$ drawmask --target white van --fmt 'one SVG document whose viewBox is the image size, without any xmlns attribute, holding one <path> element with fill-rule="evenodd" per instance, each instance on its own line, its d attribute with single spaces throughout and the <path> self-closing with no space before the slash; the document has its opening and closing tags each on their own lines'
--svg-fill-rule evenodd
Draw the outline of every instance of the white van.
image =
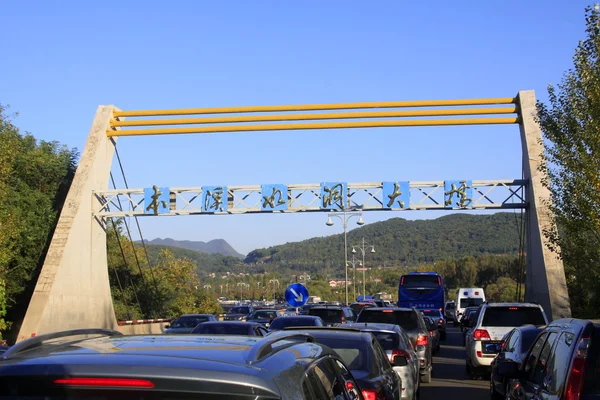
<svg viewBox="0 0 600 400">
<path fill-rule="evenodd" d="M 473 307 L 481 305 L 485 302 L 485 296 L 484 292 L 482 288 L 460 288 L 457 290 L 456 309 L 456 321 L 459 321 L 462 314 L 467 307 Z"/>
</svg>

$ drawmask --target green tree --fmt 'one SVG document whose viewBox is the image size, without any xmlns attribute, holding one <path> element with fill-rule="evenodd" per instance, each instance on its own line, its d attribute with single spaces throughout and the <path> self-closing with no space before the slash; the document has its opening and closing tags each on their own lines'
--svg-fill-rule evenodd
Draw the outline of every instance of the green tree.
<svg viewBox="0 0 600 400">
<path fill-rule="evenodd" d="M 17 322 L 23 317 L 32 293 L 61 209 L 75 172 L 78 154 L 76 150 L 62 146 L 57 142 L 38 141 L 30 133 L 22 134 L 12 122 L 6 107 L 0 105 L 0 278 L 5 284 L 6 319 Z"/>
<path fill-rule="evenodd" d="M 545 156 L 550 166 L 545 168 L 549 177 L 546 183 L 552 194 L 552 211 L 559 231 L 545 232 L 554 248 L 559 249 L 564 262 L 569 292 L 577 296 L 571 296 L 572 311 L 575 316 L 592 318 L 599 316 L 600 304 L 600 60 L 600 15 L 597 8 L 587 7 L 586 12 L 586 39 L 580 42 L 575 52 L 573 68 L 566 73 L 558 87 L 549 86 L 549 104 L 538 103 L 538 113 L 539 123 L 546 139 Z"/>
</svg>

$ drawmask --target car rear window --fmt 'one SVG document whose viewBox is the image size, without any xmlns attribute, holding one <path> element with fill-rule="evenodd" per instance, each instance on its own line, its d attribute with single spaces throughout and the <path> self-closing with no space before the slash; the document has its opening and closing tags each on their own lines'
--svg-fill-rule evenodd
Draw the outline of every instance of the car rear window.
<svg viewBox="0 0 600 400">
<path fill-rule="evenodd" d="M 185 317 L 181 317 L 176 320 L 171 324 L 171 328 L 193 328 L 197 326 L 199 324 L 207 321 L 210 319 L 207 317 L 196 317 L 189 316 Z"/>
<path fill-rule="evenodd" d="M 192 331 L 193 334 L 207 334 L 240 335 L 248 335 L 249 331 L 248 326 L 241 325 L 235 324 L 201 324 Z"/>
<path fill-rule="evenodd" d="M 442 318 L 442 314 L 441 311 L 437 310 L 422 310 L 422 313 L 427 316 L 429 316 L 435 318 Z"/>
<path fill-rule="evenodd" d="M 395 349 L 399 347 L 399 338 L 397 333 L 389 332 L 385 332 L 369 331 L 374 336 L 381 346 L 386 351 Z"/>
<path fill-rule="evenodd" d="M 419 328 L 418 318 L 416 312 L 405 310 L 380 310 L 364 309 L 358 317 L 357 322 L 366 322 L 383 323 L 399 325 L 406 330 L 412 331 L 420 329 Z"/>
<path fill-rule="evenodd" d="M 361 339 L 351 340 L 336 337 L 315 335 L 318 342 L 333 349 L 342 359 L 345 365 L 351 370 L 357 370 L 370 371 L 369 354 L 371 353 L 367 347 L 366 342 Z"/>
<path fill-rule="evenodd" d="M 460 308 L 474 307 L 478 306 L 482 304 L 484 300 L 481 298 L 462 298 L 464 299 L 460 299 Z"/>
<path fill-rule="evenodd" d="M 232 314 L 249 314 L 250 310 L 250 308 L 248 307 L 234 307 L 230 309 L 229 313 Z"/>
<path fill-rule="evenodd" d="M 595 326 L 590 347 L 588 353 L 583 392 L 584 395 L 596 395 L 600 394 L 600 326 Z"/>
<path fill-rule="evenodd" d="M 454 310 L 455 308 L 455 304 L 453 303 L 449 304 L 447 304 L 446 307 L 447 310 Z"/>
<path fill-rule="evenodd" d="M 275 311 L 256 311 L 253 317 L 257 319 L 272 319 L 277 317 L 277 312 Z"/>
<path fill-rule="evenodd" d="M 401 285 L 405 288 L 436 288 L 440 286 L 440 282 L 437 275 L 405 275 L 401 277 Z"/>
<path fill-rule="evenodd" d="M 537 307 L 517 307 L 490 307 L 486 309 L 483 317 L 482 326 L 489 327 L 511 327 L 529 324 L 540 326 L 546 324 L 541 309 Z"/>
<path fill-rule="evenodd" d="M 311 318 L 284 317 L 281 317 L 274 319 L 270 326 L 271 330 L 281 330 L 287 327 L 296 326 L 313 326 L 317 325 L 315 320 Z"/>
<path fill-rule="evenodd" d="M 309 315 L 316 316 L 320 317 L 324 322 L 329 323 L 341 323 L 343 314 L 341 309 L 325 309 L 313 308 L 309 310 Z"/>
</svg>

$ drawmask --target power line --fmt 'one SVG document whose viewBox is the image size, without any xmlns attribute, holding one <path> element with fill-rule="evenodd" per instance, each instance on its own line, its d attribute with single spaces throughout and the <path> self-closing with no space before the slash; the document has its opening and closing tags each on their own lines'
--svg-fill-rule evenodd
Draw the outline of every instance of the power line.
<svg viewBox="0 0 600 400">
<path fill-rule="evenodd" d="M 134 216 L 140 238 L 145 255 L 152 280 L 155 288 L 155 292 L 157 295 L 158 300 L 158 287 L 156 278 L 152 267 L 147 249 L 140 225 L 137 216 Z M 125 175 L 124 170 L 117 147 L 115 145 L 115 152 L 117 159 L 122 175 L 125 187 L 129 190 L 129 186 Z M 125 223 L 129 233 L 129 229 L 125 220 Z M 118 197 L 119 205 L 121 206 L 120 200 Z M 113 181 L 113 187 L 114 185 L 114 179 Z M 131 241 L 131 234 L 130 239 Z M 111 176 L 112 179 L 112 173 Z"/>
</svg>

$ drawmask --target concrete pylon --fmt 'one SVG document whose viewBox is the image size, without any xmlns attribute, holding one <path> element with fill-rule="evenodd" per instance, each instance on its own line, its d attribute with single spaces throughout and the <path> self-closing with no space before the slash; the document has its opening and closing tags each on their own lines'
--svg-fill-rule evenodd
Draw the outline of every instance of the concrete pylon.
<svg viewBox="0 0 600 400">
<path fill-rule="evenodd" d="M 525 301 L 537 301 L 544 309 L 548 317 L 552 320 L 571 316 L 570 304 L 563 263 L 556 253 L 548 247 L 549 242 L 544 233 L 556 229 L 554 225 L 549 207 L 551 200 L 551 195 L 549 190 L 541 183 L 548 178 L 546 173 L 540 170 L 540 166 L 544 164 L 543 154 L 544 150 L 541 130 L 535 119 L 537 112 L 535 95 L 534 91 L 519 91 L 518 98 L 522 119 L 520 126 L 523 156 L 523 168 L 525 176 L 529 183 L 526 192 L 526 198 L 528 205 L 526 226 L 527 248 L 526 280 Z"/>
<path fill-rule="evenodd" d="M 107 265 L 106 234 L 102 223 L 93 219 L 92 209 L 94 191 L 107 189 L 116 142 L 105 135 L 115 106 L 99 106 L 73 181 L 69 191 L 32 297 L 17 339 L 19 341 L 39 334 L 77 328 L 107 328 L 116 329 L 117 323 L 114 312 L 109 282 Z"/>
</svg>

